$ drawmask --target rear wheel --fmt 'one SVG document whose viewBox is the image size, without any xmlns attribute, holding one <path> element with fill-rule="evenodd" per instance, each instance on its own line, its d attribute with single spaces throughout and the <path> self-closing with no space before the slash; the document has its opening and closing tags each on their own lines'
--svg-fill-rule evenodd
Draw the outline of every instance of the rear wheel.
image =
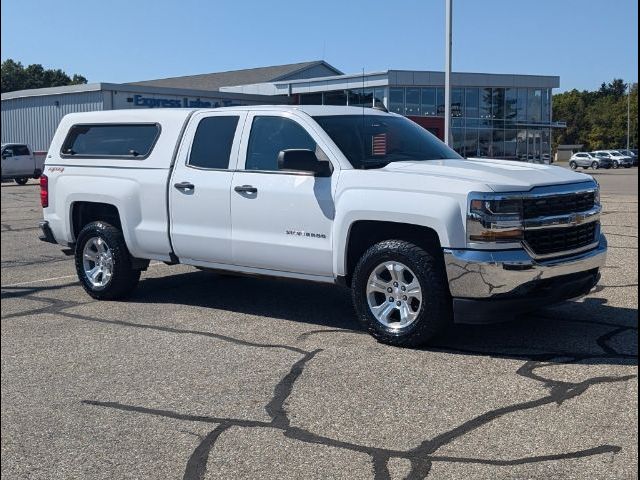
<svg viewBox="0 0 640 480">
<path fill-rule="evenodd" d="M 397 346 L 410 347 L 425 345 L 452 322 L 452 304 L 443 263 L 436 249 L 428 252 L 409 242 L 398 240 L 387 240 L 370 247 L 361 258 L 355 269 L 352 283 L 354 304 L 359 320 L 372 336 L 381 342 Z"/>
<path fill-rule="evenodd" d="M 569 164 L 570 168 L 574 170 L 577 169 L 578 166 L 576 162 L 575 161 L 571 161 Z"/>
<path fill-rule="evenodd" d="M 614 160 L 613 163 L 613 167 L 614 169 L 618 169 L 619 167 L 619 162 L 616 160 Z"/>
<path fill-rule="evenodd" d="M 595 161 L 591 164 L 592 169 L 597 170 L 599 167 L 599 163 Z"/>
<path fill-rule="evenodd" d="M 75 262 L 77 274 L 84 289 L 93 298 L 103 300 L 112 300 L 124 298 L 134 290 L 140 278 L 140 271 L 132 268 L 131 259 L 122 232 L 110 224 L 100 221 L 89 223 L 84 227 L 78 236 L 75 252 Z"/>
<path fill-rule="evenodd" d="M 28 182 L 28 178 L 24 177 L 20 177 L 22 178 L 15 178 L 14 181 L 19 185 L 24 185 Z"/>
</svg>

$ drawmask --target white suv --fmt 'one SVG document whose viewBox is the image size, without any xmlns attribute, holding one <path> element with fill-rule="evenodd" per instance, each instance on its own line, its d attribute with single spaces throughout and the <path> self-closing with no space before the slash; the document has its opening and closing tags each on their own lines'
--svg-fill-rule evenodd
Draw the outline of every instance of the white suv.
<svg viewBox="0 0 640 480">
<path fill-rule="evenodd" d="M 606 158 L 611 160 L 613 168 L 616 169 L 622 166 L 626 168 L 630 168 L 633 164 L 633 161 L 630 157 L 622 155 L 620 152 L 613 150 L 599 150 L 592 153 L 599 158 Z"/>
</svg>

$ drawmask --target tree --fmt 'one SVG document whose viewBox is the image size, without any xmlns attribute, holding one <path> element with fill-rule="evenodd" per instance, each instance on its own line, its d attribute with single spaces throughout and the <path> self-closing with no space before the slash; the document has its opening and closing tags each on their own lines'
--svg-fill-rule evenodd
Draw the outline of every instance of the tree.
<svg viewBox="0 0 640 480">
<path fill-rule="evenodd" d="M 553 119 L 566 121 L 567 125 L 566 129 L 555 129 L 553 137 L 554 149 L 560 144 L 583 144 L 586 150 L 608 149 L 626 147 L 627 123 L 627 101 L 630 101 L 630 148 L 637 148 L 638 142 L 638 83 L 632 84 L 629 96 L 626 83 L 621 79 L 615 79 L 611 82 L 602 84 L 598 91 L 583 91 L 573 90 L 553 96 Z"/>
<path fill-rule="evenodd" d="M 52 87 L 87 83 L 87 79 L 81 75 L 75 74 L 71 77 L 60 69 L 45 69 L 41 64 L 32 64 L 25 67 L 19 62 L 17 62 L 12 59 L 7 59 L 1 63 L 1 92 L 4 93 L 17 90 Z"/>
</svg>

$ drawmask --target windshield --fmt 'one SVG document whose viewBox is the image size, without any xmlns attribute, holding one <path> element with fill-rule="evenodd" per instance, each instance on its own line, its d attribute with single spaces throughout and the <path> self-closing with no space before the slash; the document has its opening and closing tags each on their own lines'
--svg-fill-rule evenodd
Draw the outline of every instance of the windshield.
<svg viewBox="0 0 640 480">
<path fill-rule="evenodd" d="M 320 125 L 336 144 L 347 158 L 354 168 L 380 168 L 392 162 L 407 161 L 423 161 L 443 159 L 458 159 L 463 158 L 429 132 L 414 122 L 403 117 L 380 115 L 366 115 L 357 115 L 315 116 L 314 120 Z"/>
</svg>

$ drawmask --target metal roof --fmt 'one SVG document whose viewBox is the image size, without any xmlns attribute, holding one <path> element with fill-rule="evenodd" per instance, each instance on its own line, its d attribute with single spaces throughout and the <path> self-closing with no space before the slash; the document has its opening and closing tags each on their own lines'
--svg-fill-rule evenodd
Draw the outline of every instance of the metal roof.
<svg viewBox="0 0 640 480">
<path fill-rule="evenodd" d="M 315 67 L 322 67 L 336 75 L 342 75 L 341 71 L 322 60 L 304 62 L 222 72 L 184 76 L 134 82 L 130 82 L 129 85 L 151 86 L 205 90 L 217 90 L 222 87 L 236 85 L 262 83 L 276 81 L 289 77 L 304 78 L 304 72 Z"/>
</svg>

